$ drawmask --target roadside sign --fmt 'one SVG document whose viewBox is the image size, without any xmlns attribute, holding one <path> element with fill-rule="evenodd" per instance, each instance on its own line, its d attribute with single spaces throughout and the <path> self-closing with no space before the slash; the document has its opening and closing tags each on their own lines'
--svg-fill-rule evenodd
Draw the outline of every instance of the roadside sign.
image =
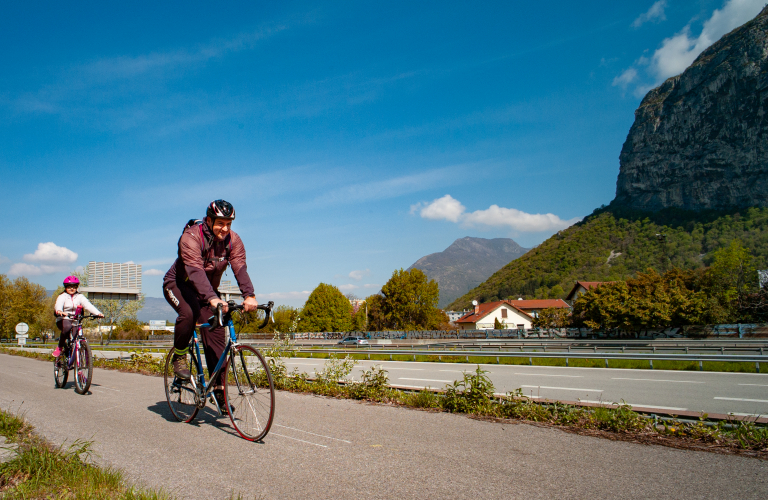
<svg viewBox="0 0 768 500">
<path fill-rule="evenodd" d="M 166 326 L 166 321 L 164 320 L 151 320 L 150 319 L 149 324 L 151 330 L 159 330 L 163 329 L 164 330 Z"/>
<path fill-rule="evenodd" d="M 19 322 L 15 327 L 15 329 L 16 333 L 22 335 L 26 334 L 29 330 L 29 325 L 23 322 Z"/>
</svg>

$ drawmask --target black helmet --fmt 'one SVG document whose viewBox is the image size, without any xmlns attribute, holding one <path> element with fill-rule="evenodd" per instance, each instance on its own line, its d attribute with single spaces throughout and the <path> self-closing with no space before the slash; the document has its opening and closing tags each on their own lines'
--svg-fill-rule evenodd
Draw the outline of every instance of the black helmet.
<svg viewBox="0 0 768 500">
<path fill-rule="evenodd" d="M 231 220 L 235 220 L 235 211 L 232 205 L 227 201 L 219 199 L 211 202 L 208 207 L 205 215 L 213 220 L 221 218 Z"/>
</svg>

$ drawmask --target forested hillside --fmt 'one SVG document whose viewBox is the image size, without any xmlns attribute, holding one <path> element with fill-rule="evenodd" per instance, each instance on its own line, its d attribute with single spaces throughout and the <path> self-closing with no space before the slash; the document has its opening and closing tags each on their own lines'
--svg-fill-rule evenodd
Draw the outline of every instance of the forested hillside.
<svg viewBox="0 0 768 500">
<path fill-rule="evenodd" d="M 673 267 L 692 269 L 707 265 L 714 250 L 725 246 L 735 239 L 739 239 L 755 258 L 758 269 L 768 269 L 768 208 L 756 208 L 727 212 L 693 212 L 671 209 L 653 213 L 627 210 L 613 205 L 597 210 L 583 221 L 555 235 L 498 271 L 485 282 L 449 305 L 448 309 L 468 308 L 473 299 L 484 302 L 510 298 L 564 298 L 576 280 L 605 281 L 634 277 L 637 272 L 652 268 L 661 272 Z"/>
</svg>

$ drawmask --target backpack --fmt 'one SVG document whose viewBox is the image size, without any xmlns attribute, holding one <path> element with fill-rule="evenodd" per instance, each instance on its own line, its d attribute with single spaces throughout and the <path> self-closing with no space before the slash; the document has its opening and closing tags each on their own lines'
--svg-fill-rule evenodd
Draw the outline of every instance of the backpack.
<svg viewBox="0 0 768 500">
<path fill-rule="evenodd" d="M 180 242 L 185 231 L 192 226 L 197 226 L 202 242 L 203 240 L 202 256 L 204 260 L 204 266 L 206 266 L 210 261 L 208 257 L 210 249 L 213 243 L 213 236 L 207 238 L 202 227 L 203 221 L 199 219 L 190 219 L 184 227 L 177 243 L 177 249 L 178 258 L 181 259 Z M 229 263 L 232 244 L 231 242 L 231 238 L 228 234 L 229 240 L 226 249 L 226 256 L 216 260 L 225 260 Z"/>
</svg>

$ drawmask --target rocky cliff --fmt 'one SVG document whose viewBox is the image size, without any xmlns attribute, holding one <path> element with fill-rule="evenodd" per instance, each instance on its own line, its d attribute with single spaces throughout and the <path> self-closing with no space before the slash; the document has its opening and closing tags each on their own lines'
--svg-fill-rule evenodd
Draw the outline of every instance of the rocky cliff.
<svg viewBox="0 0 768 500">
<path fill-rule="evenodd" d="M 620 172 L 618 177 L 615 204 L 636 209 L 656 211 L 670 206 L 690 210 L 723 210 L 752 206 L 768 206 L 768 44 L 768 6 L 756 18 L 726 35 L 702 53 L 684 73 L 668 80 L 646 95 L 636 113 L 636 117 L 620 155 Z"/>
<path fill-rule="evenodd" d="M 481 283 L 501 268 L 528 251 L 511 239 L 505 238 L 488 239 L 480 238 L 467 237 L 455 240 L 446 250 L 423 257 L 407 269 L 418 268 L 438 283 L 440 292 L 439 307 L 443 307 Z"/>
</svg>

